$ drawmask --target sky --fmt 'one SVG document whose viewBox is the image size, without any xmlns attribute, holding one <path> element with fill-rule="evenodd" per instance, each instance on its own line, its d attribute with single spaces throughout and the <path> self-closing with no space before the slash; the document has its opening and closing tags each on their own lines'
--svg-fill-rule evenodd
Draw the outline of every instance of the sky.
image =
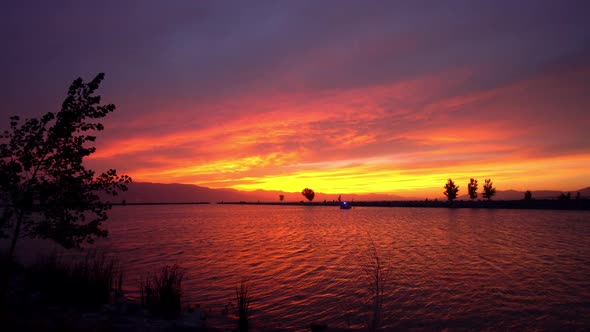
<svg viewBox="0 0 590 332">
<path fill-rule="evenodd" d="M 388 193 L 405 196 L 440 197 L 446 180 L 451 177 L 460 187 L 459 196 L 466 193 L 468 178 L 491 179 L 498 190 L 575 190 L 590 186 L 590 1 L 161 1 L 23 1 L 4 1 L 0 6 L 0 104 L 1 128 L 8 127 L 8 116 L 37 117 L 48 111 L 58 111 L 70 83 L 79 76 L 88 81 L 101 71 L 107 75 L 99 90 L 105 103 L 114 103 L 118 109 L 103 120 L 106 129 L 98 135 L 97 152 L 86 161 L 87 166 L 98 171 L 114 168 L 140 182 L 183 183 L 218 188 L 282 190 L 296 193 L 306 187 L 325 193 Z"/>
</svg>

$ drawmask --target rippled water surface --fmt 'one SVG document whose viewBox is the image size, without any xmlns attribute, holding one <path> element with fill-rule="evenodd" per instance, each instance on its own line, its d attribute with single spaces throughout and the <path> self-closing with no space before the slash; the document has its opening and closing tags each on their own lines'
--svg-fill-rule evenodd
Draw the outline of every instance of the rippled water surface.
<svg viewBox="0 0 590 332">
<path fill-rule="evenodd" d="M 391 329 L 423 328 L 428 329 L 460 328 L 477 329 L 590 329 L 590 212 L 465 209 L 382 208 L 357 208 L 342 211 L 336 207 L 199 205 L 195 206 L 130 206 L 113 208 L 107 223 L 111 235 L 101 245 L 109 246 L 125 266 L 127 283 L 131 296 L 140 277 L 166 264 L 177 263 L 188 270 L 184 286 L 187 302 L 201 304 L 214 310 L 221 310 L 233 299 L 236 285 L 243 277 L 248 281 L 253 299 L 253 324 L 263 328 L 303 329 L 312 322 L 319 321 L 342 327 L 363 327 L 367 319 L 370 281 L 364 269 L 371 266 L 371 248 L 375 248 L 386 269 L 384 286 L 383 325 Z"/>
</svg>

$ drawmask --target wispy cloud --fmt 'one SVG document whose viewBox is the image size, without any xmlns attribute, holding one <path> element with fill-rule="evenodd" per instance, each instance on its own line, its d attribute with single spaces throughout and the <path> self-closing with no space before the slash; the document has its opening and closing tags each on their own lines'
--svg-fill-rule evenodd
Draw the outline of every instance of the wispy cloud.
<svg viewBox="0 0 590 332">
<path fill-rule="evenodd" d="M 3 117 L 16 113 L 32 116 L 58 105 L 68 81 L 81 74 L 87 78 L 99 71 L 108 72 L 101 93 L 119 109 L 105 121 L 107 130 L 100 134 L 96 152 L 87 164 L 94 168 L 115 167 L 140 181 L 193 183 L 207 186 L 246 189 L 300 190 L 305 185 L 326 193 L 386 192 L 437 196 L 449 176 L 462 183 L 471 176 L 493 178 L 500 189 L 570 189 L 590 184 L 588 129 L 590 125 L 590 95 L 586 92 L 590 78 L 590 28 L 586 16 L 587 2 L 570 1 L 559 3 L 552 1 L 475 3 L 468 1 L 415 3 L 335 1 L 259 2 L 206 2 L 178 1 L 168 4 L 127 1 L 84 5 L 61 1 L 30 6 L 9 5 L 0 17 L 8 26 L 2 32 L 6 51 L 0 55 L 4 79 L 0 88 Z"/>
</svg>

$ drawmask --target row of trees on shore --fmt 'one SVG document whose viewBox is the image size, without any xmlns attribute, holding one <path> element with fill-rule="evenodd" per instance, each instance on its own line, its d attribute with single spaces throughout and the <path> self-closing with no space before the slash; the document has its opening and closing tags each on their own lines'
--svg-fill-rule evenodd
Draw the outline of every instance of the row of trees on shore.
<svg viewBox="0 0 590 332">
<path fill-rule="evenodd" d="M 455 200 L 459 191 L 459 187 L 450 177 L 444 187 L 445 191 L 443 193 L 449 201 Z M 496 189 L 493 185 L 492 179 L 485 179 L 485 183 L 483 187 L 482 197 L 489 200 L 496 194 Z M 478 189 L 478 181 L 472 177 L 467 185 L 468 190 L 468 194 L 471 200 L 477 199 L 478 195 L 477 191 Z M 570 200 L 572 195 L 568 192 L 567 194 L 563 193 L 556 198 L 559 200 Z M 532 192 L 528 189 L 524 194 L 524 200 L 532 200 Z M 578 192 L 575 198 L 579 200 L 583 198 L 580 192 Z"/>
<path fill-rule="evenodd" d="M 457 195 L 459 191 L 459 187 L 450 177 L 444 187 L 445 191 L 443 193 L 450 202 L 457 198 Z M 485 179 L 485 183 L 484 183 L 482 196 L 489 201 L 496 193 L 496 189 L 493 185 L 492 179 Z M 468 189 L 468 193 L 471 200 L 477 199 L 478 194 L 477 192 L 478 188 L 478 181 L 472 177 L 467 185 Z"/>
<path fill-rule="evenodd" d="M 445 189 L 444 194 L 450 202 L 457 198 L 459 187 L 450 177 L 444 187 Z M 496 194 L 496 189 L 493 185 L 492 179 L 485 179 L 485 183 L 483 187 L 483 191 L 482 196 L 489 200 Z M 476 199 L 478 195 L 477 191 L 478 187 L 478 182 L 475 178 L 471 178 L 468 184 L 468 194 L 472 200 Z M 305 197 L 311 202 L 315 198 L 315 193 L 312 189 L 304 188 L 301 193 Z M 284 197 L 283 195 L 280 195 L 280 200 L 283 201 Z M 340 202 L 340 196 L 339 199 Z"/>
<path fill-rule="evenodd" d="M 443 193 L 449 201 L 453 201 L 458 197 L 459 187 L 450 177 L 444 187 L 445 191 Z M 496 194 L 496 190 L 491 179 L 485 179 L 483 190 L 481 196 L 490 201 Z M 478 180 L 471 178 L 467 186 L 468 190 L 468 194 L 471 200 L 475 200 L 478 196 Z M 313 201 L 315 194 L 314 190 L 309 188 L 304 188 L 301 193 L 309 202 Z M 556 198 L 559 200 L 570 200 L 572 195 L 568 192 L 567 194 L 563 193 Z M 532 192 L 528 189 L 524 194 L 524 200 L 532 200 Z M 284 201 L 285 196 L 282 194 L 278 196 L 281 202 Z M 579 191 L 575 198 L 578 199 L 582 199 L 582 195 Z M 341 202 L 341 196 L 338 197 L 338 202 Z"/>
</svg>

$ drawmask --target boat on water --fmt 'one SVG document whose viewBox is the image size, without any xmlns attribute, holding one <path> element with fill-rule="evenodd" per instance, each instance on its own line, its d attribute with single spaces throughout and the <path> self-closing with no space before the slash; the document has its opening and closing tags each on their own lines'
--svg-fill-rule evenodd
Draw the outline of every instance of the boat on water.
<svg viewBox="0 0 590 332">
<path fill-rule="evenodd" d="M 351 209 L 352 207 L 349 202 L 346 201 L 342 201 L 340 204 L 340 209 Z"/>
</svg>

